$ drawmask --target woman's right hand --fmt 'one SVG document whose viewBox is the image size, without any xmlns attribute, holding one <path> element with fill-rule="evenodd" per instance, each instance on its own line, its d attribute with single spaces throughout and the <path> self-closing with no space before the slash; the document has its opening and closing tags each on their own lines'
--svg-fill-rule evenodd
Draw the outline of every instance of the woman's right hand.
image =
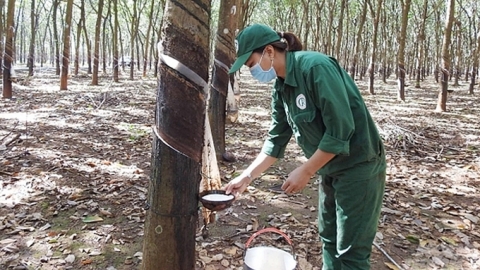
<svg viewBox="0 0 480 270">
<path fill-rule="evenodd" d="M 250 181 L 251 181 L 249 177 L 242 174 L 232 180 L 226 185 L 222 188 L 226 191 L 226 194 L 232 194 L 236 197 L 245 191 L 245 190 L 250 183 Z"/>
</svg>

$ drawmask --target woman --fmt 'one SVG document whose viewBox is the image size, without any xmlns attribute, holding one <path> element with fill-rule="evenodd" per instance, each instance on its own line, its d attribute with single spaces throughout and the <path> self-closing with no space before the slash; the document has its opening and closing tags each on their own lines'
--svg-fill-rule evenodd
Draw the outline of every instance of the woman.
<svg viewBox="0 0 480 270">
<path fill-rule="evenodd" d="M 293 134 L 308 160 L 290 173 L 282 188 L 288 194 L 299 192 L 307 185 L 312 176 L 316 173 L 320 175 L 319 201 L 319 232 L 323 245 L 323 269 L 369 269 L 372 245 L 376 232 L 384 192 L 386 163 L 384 149 L 380 136 L 355 83 L 334 59 L 318 52 L 302 51 L 302 46 L 298 38 L 292 33 L 277 32 L 265 25 L 255 24 L 246 28 L 237 35 L 237 59 L 230 70 L 230 74 L 240 69 L 243 64 L 249 67 L 253 77 L 263 83 L 276 79 L 272 95 L 272 122 L 268 135 L 261 152 L 251 165 L 239 176 L 229 182 L 224 188 L 227 193 L 237 195 L 243 192 L 250 183 L 284 155 L 284 150 Z"/>
</svg>

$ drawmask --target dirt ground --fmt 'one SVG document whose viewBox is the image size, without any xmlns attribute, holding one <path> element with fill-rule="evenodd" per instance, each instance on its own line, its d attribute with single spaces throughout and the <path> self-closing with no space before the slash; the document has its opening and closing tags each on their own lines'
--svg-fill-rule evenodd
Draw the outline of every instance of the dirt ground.
<svg viewBox="0 0 480 270">
<path fill-rule="evenodd" d="M 150 171 L 151 127 L 153 122 L 156 90 L 156 79 L 151 77 L 135 81 L 124 80 L 114 84 L 109 76 L 103 76 L 100 86 L 91 86 L 89 75 L 71 76 L 68 91 L 59 91 L 59 80 L 53 73 L 53 69 L 43 68 L 34 77 L 26 79 L 21 69 L 17 72 L 20 79 L 14 86 L 14 99 L 0 99 L 0 269 L 141 269 L 144 209 Z M 480 269 L 480 194 L 480 95 L 468 95 L 466 82 L 450 87 L 447 113 L 434 113 L 438 89 L 431 78 L 422 83 L 422 88 L 414 89 L 414 82 L 407 82 L 406 102 L 396 101 L 396 81 L 392 78 L 385 83 L 376 80 L 376 95 L 368 95 L 366 80 L 357 81 L 385 142 L 388 156 L 387 185 L 380 223 L 372 255 L 372 269 Z M 268 245 L 281 247 L 296 255 L 299 269 L 321 269 L 321 245 L 317 233 L 317 183 L 316 178 L 299 194 L 287 196 L 277 189 L 293 168 L 305 160 L 301 152 L 292 139 L 285 157 L 254 182 L 247 192 L 228 209 L 217 213 L 217 222 L 207 225 L 208 237 L 203 238 L 199 227 L 197 242 L 197 269 L 242 269 L 245 242 L 255 231 L 265 227 L 278 227 L 294 242 L 291 248 L 276 233 L 264 233 L 253 241 L 254 245 Z M 236 158 L 235 162 L 219 162 L 224 182 L 239 174 L 258 154 L 269 125 L 270 86 L 255 83 L 245 71 L 242 77 L 239 120 L 227 126 L 227 148 Z"/>
</svg>

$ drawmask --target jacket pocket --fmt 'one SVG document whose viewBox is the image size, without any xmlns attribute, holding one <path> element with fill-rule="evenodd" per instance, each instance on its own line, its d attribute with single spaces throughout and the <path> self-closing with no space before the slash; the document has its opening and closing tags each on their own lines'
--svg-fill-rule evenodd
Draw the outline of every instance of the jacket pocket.
<svg viewBox="0 0 480 270">
<path fill-rule="evenodd" d="M 298 126 L 302 124 L 303 123 L 309 123 L 313 121 L 315 117 L 315 112 L 313 109 L 312 111 L 308 111 L 297 113 L 297 114 L 292 116 L 293 122 Z"/>
</svg>

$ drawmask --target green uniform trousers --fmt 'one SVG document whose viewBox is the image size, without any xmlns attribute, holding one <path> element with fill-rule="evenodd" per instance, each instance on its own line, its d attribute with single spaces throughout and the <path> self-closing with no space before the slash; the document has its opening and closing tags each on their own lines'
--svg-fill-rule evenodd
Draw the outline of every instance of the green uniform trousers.
<svg viewBox="0 0 480 270">
<path fill-rule="evenodd" d="M 323 245 L 323 270 L 331 270 L 370 269 L 370 258 L 373 241 L 375 237 L 383 199 L 386 175 L 384 162 L 378 163 L 367 163 L 346 173 L 339 174 L 334 177 L 326 175 L 321 175 L 319 193 L 319 232 Z"/>
</svg>

